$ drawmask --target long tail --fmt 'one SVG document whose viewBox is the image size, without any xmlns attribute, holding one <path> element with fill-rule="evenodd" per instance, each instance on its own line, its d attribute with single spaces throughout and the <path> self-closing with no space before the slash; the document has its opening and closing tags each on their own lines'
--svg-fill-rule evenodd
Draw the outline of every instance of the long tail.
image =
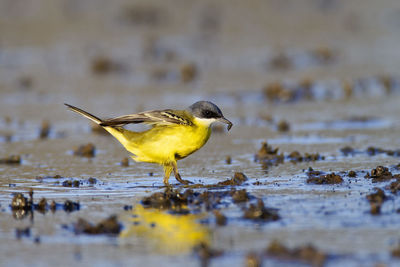
<svg viewBox="0 0 400 267">
<path fill-rule="evenodd" d="M 71 110 L 89 119 L 95 123 L 98 124 L 102 123 L 104 121 L 99 118 L 81 109 L 71 105 L 64 103 L 64 105 L 65 105 Z"/>
<path fill-rule="evenodd" d="M 127 130 L 121 127 L 107 126 L 103 126 L 100 124 L 104 121 L 99 118 L 81 109 L 71 105 L 64 103 L 69 109 L 87 118 L 95 123 L 100 125 L 101 126 L 117 139 L 129 152 L 131 150 L 126 146 L 132 145 L 131 140 L 133 140 L 137 135 L 137 133 L 132 131 Z"/>
</svg>

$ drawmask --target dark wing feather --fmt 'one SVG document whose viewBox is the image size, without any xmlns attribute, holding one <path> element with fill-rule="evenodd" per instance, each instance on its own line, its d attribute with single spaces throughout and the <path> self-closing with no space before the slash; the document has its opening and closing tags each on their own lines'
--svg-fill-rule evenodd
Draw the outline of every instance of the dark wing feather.
<svg viewBox="0 0 400 267">
<path fill-rule="evenodd" d="M 141 123 L 163 125 L 170 125 L 174 124 L 187 125 L 192 125 L 190 119 L 181 111 L 174 111 L 169 109 L 167 110 L 160 110 L 148 111 L 135 114 L 127 115 L 122 116 L 111 119 L 105 120 L 99 125 L 104 126 L 108 126 L 117 127 L 132 123 L 136 124 Z"/>
</svg>

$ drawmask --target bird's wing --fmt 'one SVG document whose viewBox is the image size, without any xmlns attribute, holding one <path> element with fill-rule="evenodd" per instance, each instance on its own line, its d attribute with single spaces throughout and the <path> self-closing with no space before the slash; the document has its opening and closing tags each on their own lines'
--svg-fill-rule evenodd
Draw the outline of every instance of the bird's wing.
<svg viewBox="0 0 400 267">
<path fill-rule="evenodd" d="M 118 117 L 111 119 L 105 120 L 99 125 L 104 126 L 108 126 L 117 127 L 132 123 L 136 124 L 141 123 L 159 125 L 171 125 L 175 124 L 184 125 L 193 125 L 189 117 L 185 111 L 175 111 L 168 109 L 166 110 L 156 110 L 143 112 L 135 114 L 126 115 Z"/>
</svg>

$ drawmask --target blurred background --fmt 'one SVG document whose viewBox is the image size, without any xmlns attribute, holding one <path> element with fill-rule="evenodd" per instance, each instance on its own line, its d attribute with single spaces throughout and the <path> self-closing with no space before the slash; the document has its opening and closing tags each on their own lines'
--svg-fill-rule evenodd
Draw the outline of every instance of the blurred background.
<svg viewBox="0 0 400 267">
<path fill-rule="evenodd" d="M 213 265 L 248 266 L 259 259 L 250 255 L 263 255 L 268 243 L 276 239 L 291 248 L 311 243 L 325 253 L 322 262 L 332 266 L 376 266 L 382 262 L 395 267 L 399 253 L 399 199 L 389 184 L 371 182 L 363 177 L 378 165 L 388 166 L 393 173 L 398 173 L 400 118 L 400 0 L 198 0 L 113 0 L 0 0 L 0 239 L 0 254 L 6 265 L 85 265 L 166 265 L 198 266 L 199 261 L 193 261 L 192 244 L 182 243 L 190 251 L 171 257 L 154 248 L 146 235 L 140 239 L 134 229 L 126 239 L 93 238 L 74 234 L 69 227 L 81 217 L 97 222 L 111 214 L 117 214 L 122 224 L 131 225 L 132 208 L 144 197 L 162 189 L 162 170 L 157 166 L 135 163 L 117 142 L 93 129 L 88 121 L 68 111 L 62 103 L 69 103 L 104 118 L 153 109 L 183 109 L 199 100 L 209 100 L 217 104 L 234 125 L 229 133 L 218 127 L 205 147 L 179 164 L 183 178 L 205 185 L 197 191 L 208 191 L 206 185 L 221 182 L 238 171 L 246 173 L 250 180 L 240 187 L 251 195 L 247 201 L 257 203 L 257 197 L 279 212 L 280 219 L 272 222 L 248 221 L 242 213 L 248 202 L 241 206 L 224 194 L 225 206 L 217 208 L 226 216 L 227 227 L 217 226 L 217 215 L 207 210 L 199 228 L 197 218 L 188 217 L 184 222 L 203 235 L 210 233 L 210 246 L 225 253 Z M 82 203 L 79 211 L 35 214 L 35 221 L 13 215 L 9 207 L 15 192 L 28 192 L 32 187 L 35 191 L 35 201 L 42 197 L 59 202 L 69 199 Z M 326 172 L 336 172 L 343 176 L 338 185 L 313 185 L 307 181 L 309 167 Z M 374 192 L 377 185 L 389 196 L 378 203 L 367 201 L 366 194 Z M 139 214 L 174 223 L 177 217 L 138 209 Z M 88 143 L 94 144 L 89 159 L 82 158 L 74 147 Z M 32 234 L 21 241 L 21 230 L 28 226 Z M 160 247 L 169 247 L 171 236 L 165 236 L 166 243 L 155 241 Z M 207 250 L 200 250 L 201 263 L 206 264 L 201 255 L 215 255 Z M 255 154 L 265 156 L 264 161 L 255 161 Z M 353 169 L 357 178 L 346 173 Z M 153 227 L 145 230 L 151 237 Z M 272 146 L 261 145 L 264 140 Z M 11 155 L 18 157 L 2 159 Z"/>
<path fill-rule="evenodd" d="M 175 106 L 184 107 L 199 99 L 213 99 L 221 106 L 238 107 L 246 100 L 259 102 L 265 100 L 264 94 L 270 85 L 290 83 L 294 86 L 303 83 L 312 88 L 317 87 L 316 94 L 328 98 L 341 98 L 342 91 L 352 90 L 359 79 L 367 81 L 371 78 L 383 79 L 384 85 L 397 75 L 399 67 L 400 5 L 397 0 L 372 1 L 311 0 L 229 1 L 168 1 L 36 0 L 29 1 L 11 0 L 1 0 L 0 5 L 0 73 L 1 113 L 10 116 L 25 116 L 28 112 L 42 118 L 50 108 L 58 119 L 65 116 L 61 103 L 66 102 L 86 107 L 103 115 L 121 114 L 140 110 Z M 325 95 L 327 87 L 332 90 Z"/>
</svg>

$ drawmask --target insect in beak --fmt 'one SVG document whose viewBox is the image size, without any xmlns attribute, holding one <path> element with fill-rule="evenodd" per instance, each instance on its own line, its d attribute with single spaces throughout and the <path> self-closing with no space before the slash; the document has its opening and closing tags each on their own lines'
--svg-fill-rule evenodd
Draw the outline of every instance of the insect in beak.
<svg viewBox="0 0 400 267">
<path fill-rule="evenodd" d="M 231 123 L 233 122 L 231 122 L 224 117 L 220 117 L 222 118 L 218 118 L 217 121 L 224 123 L 228 125 L 227 128 L 228 132 L 230 130 L 233 124 Z"/>
</svg>

